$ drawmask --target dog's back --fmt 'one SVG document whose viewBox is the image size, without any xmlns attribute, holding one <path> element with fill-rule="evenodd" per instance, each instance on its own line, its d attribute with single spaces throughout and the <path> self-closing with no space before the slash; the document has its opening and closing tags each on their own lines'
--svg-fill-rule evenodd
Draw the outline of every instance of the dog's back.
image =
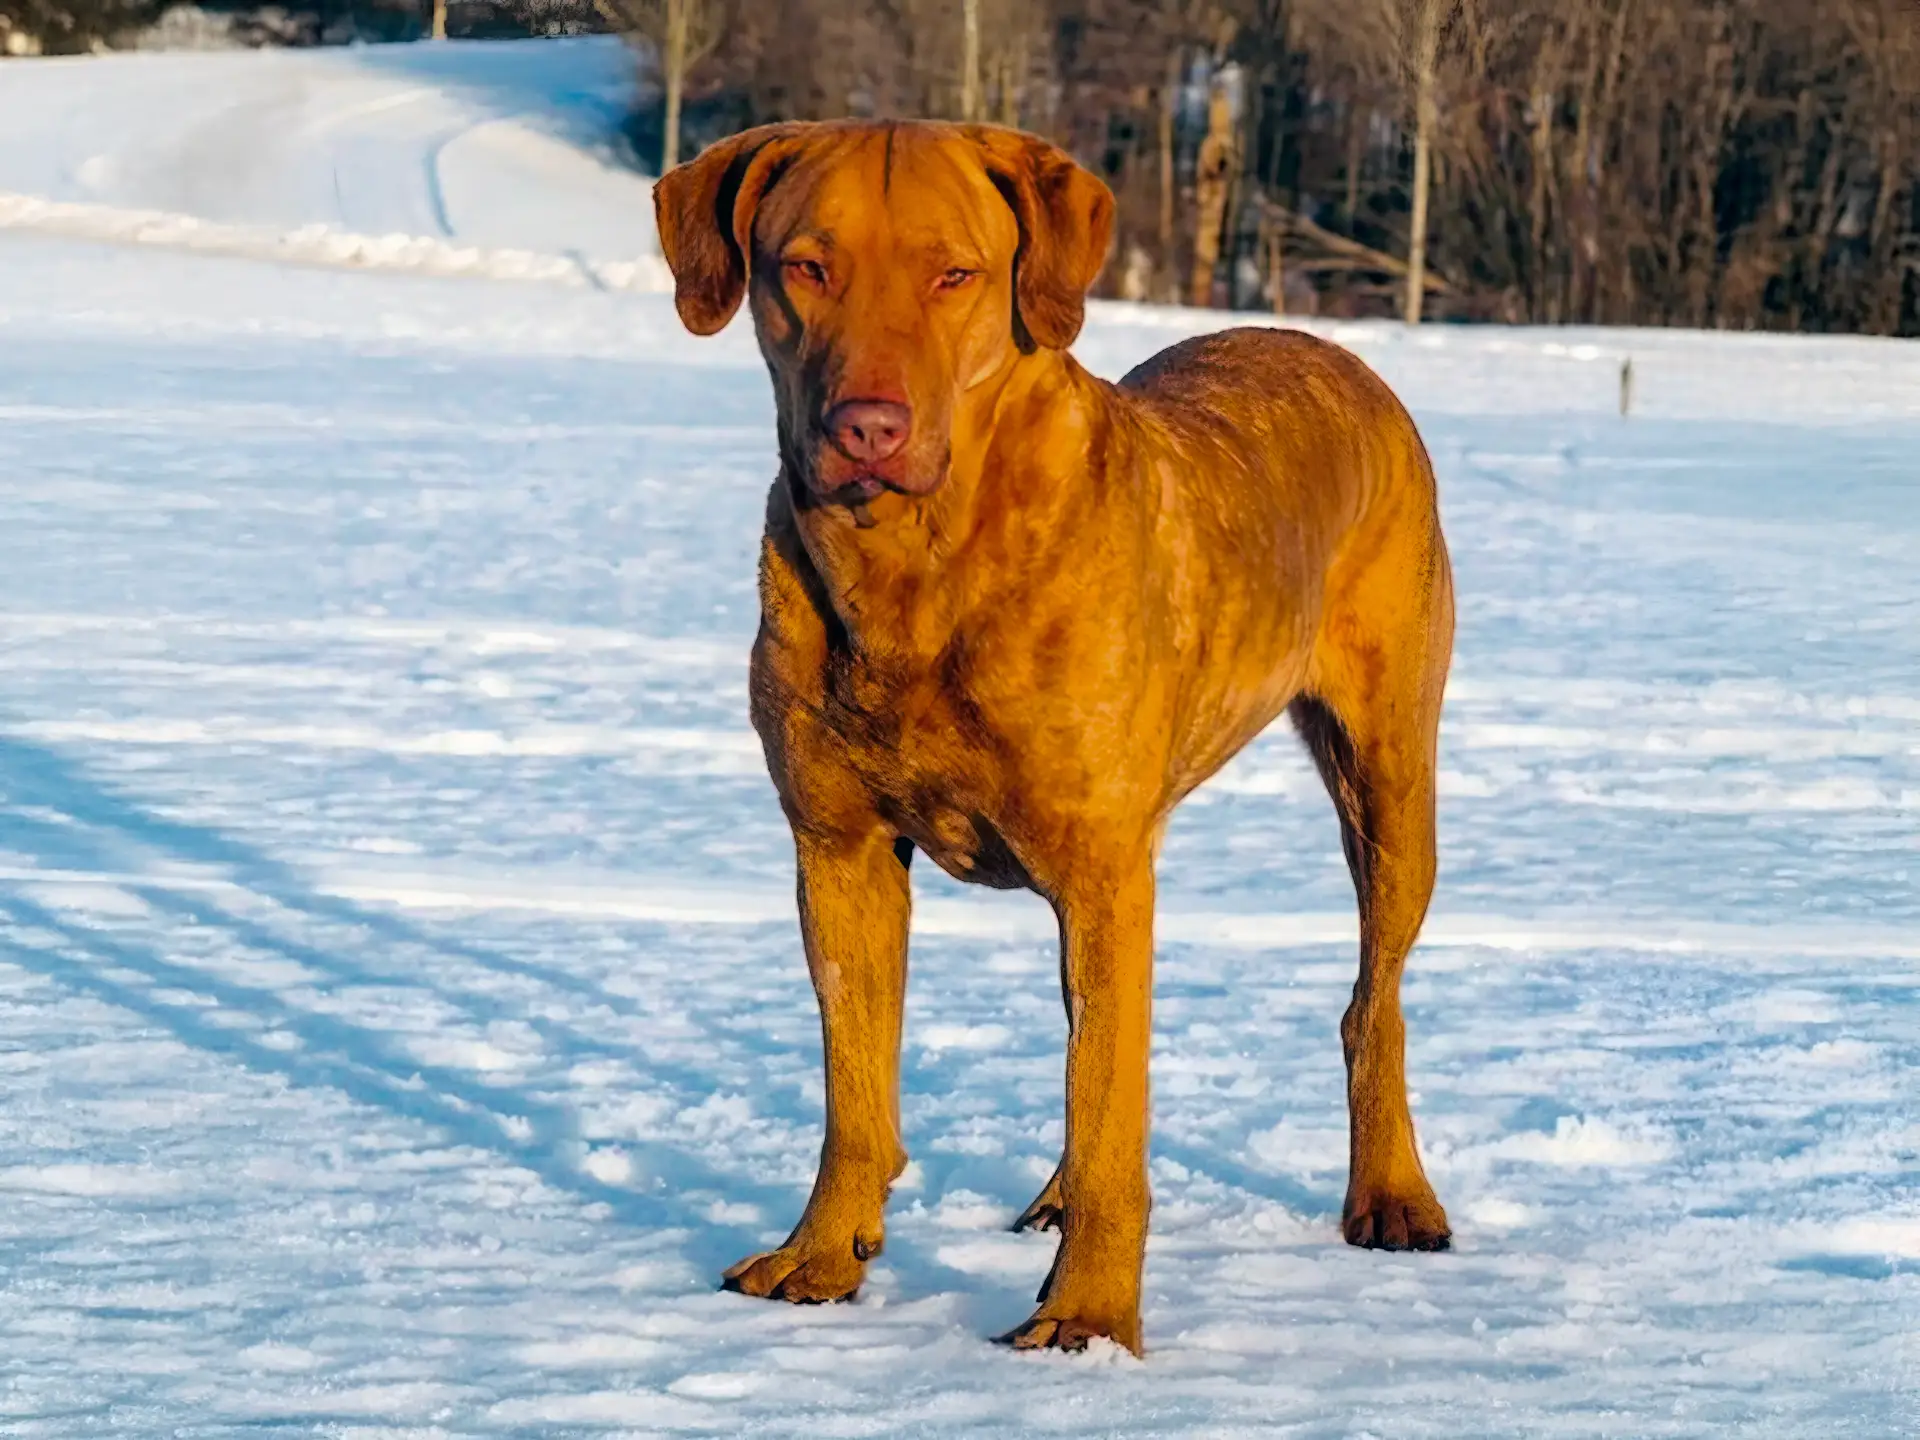
<svg viewBox="0 0 1920 1440">
<path fill-rule="evenodd" d="M 1405 485 L 1430 506 L 1435 502 L 1432 472 L 1413 421 L 1386 383 L 1352 352 L 1303 331 L 1266 327 L 1242 327 L 1191 338 L 1164 349 L 1128 373 L 1117 387 L 1173 435 L 1225 458 L 1228 475 L 1243 469 L 1266 480 L 1272 498 L 1294 516 L 1319 515 L 1333 525 L 1352 525 L 1390 489 Z"/>
</svg>

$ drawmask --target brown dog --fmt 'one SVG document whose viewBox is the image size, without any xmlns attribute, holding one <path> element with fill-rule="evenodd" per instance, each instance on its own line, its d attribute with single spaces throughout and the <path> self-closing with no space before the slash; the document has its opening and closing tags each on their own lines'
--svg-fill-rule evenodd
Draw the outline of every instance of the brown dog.
<svg viewBox="0 0 1920 1440">
<path fill-rule="evenodd" d="M 909 926 L 908 862 L 917 847 L 956 878 L 1038 891 L 1057 911 L 1069 1028 L 1065 1151 L 1055 1178 L 1019 1221 L 1063 1232 L 1037 1312 L 1007 1338 L 1020 1347 L 1080 1348 L 1095 1335 L 1141 1350 L 1140 1286 L 1148 1212 L 1148 1067 L 1156 851 L 1173 808 L 1285 709 L 1292 712 L 1337 805 L 1361 914 L 1360 974 L 1341 1028 L 1349 1077 L 1351 1166 L 1342 1227 L 1351 1244 L 1445 1249 L 1449 1226 L 1419 1161 L 1404 1079 L 1399 980 L 1434 884 L 1436 732 L 1454 625 L 1451 581 L 1431 466 L 1411 419 L 1382 382 L 1351 354 L 1295 332 L 1239 329 L 1172 346 L 1114 386 L 1092 377 L 1067 354 L 1109 242 L 1113 197 L 1100 181 L 1046 142 L 1007 129 L 933 124 L 772 125 L 732 137 L 661 179 L 654 196 L 680 317 L 698 335 L 721 330 L 746 295 L 777 395 L 781 472 L 770 493 L 761 566 L 762 622 L 752 658 L 752 717 L 796 842 L 800 922 L 825 1029 L 826 1140 L 811 1200 L 785 1245 L 727 1271 L 729 1289 L 803 1302 L 849 1297 L 881 1244 L 887 1190 L 906 1162 L 898 1118 L 898 1067 Z"/>
</svg>

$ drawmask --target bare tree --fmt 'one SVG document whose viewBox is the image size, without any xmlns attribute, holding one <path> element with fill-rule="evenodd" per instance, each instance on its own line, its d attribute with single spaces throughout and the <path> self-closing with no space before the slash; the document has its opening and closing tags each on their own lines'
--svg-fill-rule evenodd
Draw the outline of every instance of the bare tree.
<svg viewBox="0 0 1920 1440">
<path fill-rule="evenodd" d="M 1237 76 L 1216 75 L 1209 91 L 1207 128 L 1196 163 L 1190 302 L 1196 306 L 1210 306 L 1221 249 L 1222 229 L 1228 212 L 1234 175 L 1238 162 L 1232 88 Z"/>
<path fill-rule="evenodd" d="M 970 123 L 978 122 L 983 116 L 983 90 L 981 79 L 979 0 L 962 0 L 963 18 L 963 29 L 961 93 L 961 118 Z"/>
<path fill-rule="evenodd" d="M 613 31 L 648 43 L 654 55 L 664 94 L 663 140 L 660 167 L 662 174 L 679 163 L 681 144 L 681 114 L 688 71 L 715 50 L 726 36 L 730 17 L 728 0 L 594 0 L 595 6 Z"/>
<path fill-rule="evenodd" d="M 1415 130 L 1408 268 L 1403 313 L 1408 324 L 1418 324 L 1422 317 L 1426 280 L 1433 137 L 1438 118 L 1435 95 L 1442 0 L 1414 0 L 1412 63 L 1415 98 Z"/>
</svg>

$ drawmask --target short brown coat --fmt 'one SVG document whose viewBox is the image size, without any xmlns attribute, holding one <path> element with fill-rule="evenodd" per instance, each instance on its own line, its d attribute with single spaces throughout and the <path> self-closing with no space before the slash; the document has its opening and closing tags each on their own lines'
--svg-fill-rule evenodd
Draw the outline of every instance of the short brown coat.
<svg viewBox="0 0 1920 1440">
<path fill-rule="evenodd" d="M 782 473 L 769 494 L 751 713 L 796 841 L 802 929 L 822 1011 L 827 1053 L 827 1138 L 812 1200 L 785 1246 L 729 1270 L 729 1288 L 805 1301 L 849 1295 L 882 1241 L 885 1192 L 905 1161 L 898 1123 L 898 1060 L 910 898 L 905 861 L 916 848 L 959 879 L 1037 890 L 1059 913 L 1069 1022 L 1067 1143 L 1058 1174 L 1019 1222 L 1063 1232 L 1038 1311 L 1009 1337 L 1016 1345 L 1076 1348 L 1101 1335 L 1140 1351 L 1140 1279 L 1148 1210 L 1146 1147 L 1154 859 L 1172 808 L 1282 712 L 1291 709 L 1338 807 L 1362 916 L 1361 973 L 1342 1030 L 1349 1073 L 1352 1163 L 1342 1226 L 1354 1244 L 1444 1249 L 1449 1226 L 1420 1166 L 1406 1096 L 1398 981 L 1433 888 L 1435 739 L 1453 629 L 1452 589 L 1432 470 L 1411 418 L 1381 381 L 1350 353 L 1295 331 L 1235 329 L 1173 345 L 1112 386 L 1067 354 L 1107 245 L 1112 201 L 1099 181 L 1041 140 L 988 127 L 847 123 L 772 127 L 738 136 L 661 179 L 655 196 L 682 317 L 698 332 L 717 330 L 748 297 L 779 402 Z M 909 410 L 913 433 L 898 455 L 869 465 L 837 446 L 826 417 L 854 397 Z"/>
</svg>

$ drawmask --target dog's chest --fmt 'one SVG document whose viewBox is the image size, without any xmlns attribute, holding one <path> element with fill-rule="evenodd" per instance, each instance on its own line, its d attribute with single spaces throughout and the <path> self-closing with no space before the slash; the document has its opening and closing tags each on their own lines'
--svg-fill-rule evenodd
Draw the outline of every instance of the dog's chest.
<svg viewBox="0 0 1920 1440">
<path fill-rule="evenodd" d="M 886 664 L 843 654 L 831 657 L 818 676 L 819 710 L 834 755 L 819 758 L 845 766 L 866 792 L 881 818 L 956 879 L 1002 888 L 1023 888 L 1032 882 L 1006 829 L 1005 799 L 1010 789 L 1008 740 L 965 683 L 962 666 L 948 658 L 930 665 Z"/>
</svg>

